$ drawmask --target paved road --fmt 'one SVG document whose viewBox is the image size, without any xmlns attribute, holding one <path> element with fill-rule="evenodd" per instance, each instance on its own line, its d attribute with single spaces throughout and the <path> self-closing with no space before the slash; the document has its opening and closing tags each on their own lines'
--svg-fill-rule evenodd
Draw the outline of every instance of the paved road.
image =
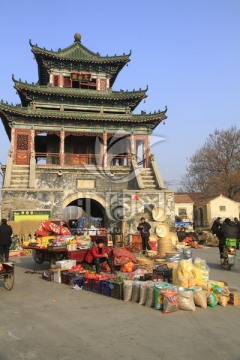
<svg viewBox="0 0 240 360">
<path fill-rule="evenodd" d="M 157 360 L 161 359 L 172 360 L 206 360 L 210 359 L 227 360 L 240 360 L 240 308 L 230 305 L 225 308 L 221 307 L 202 309 L 198 308 L 195 312 L 182 311 L 165 315 L 160 312 L 135 303 L 128 303 L 81 290 L 77 291 L 63 284 L 53 283 L 42 280 L 40 275 L 25 273 L 26 270 L 33 269 L 33 262 L 31 257 L 16 258 L 16 266 L 15 285 L 12 291 L 8 292 L 0 285 L 0 303 L 1 307 L 0 328 L 0 360 L 69 360 L 78 359 L 106 360 L 110 359 L 139 360 Z M 211 279 L 227 281 L 230 286 L 240 288 L 240 255 L 239 251 L 236 267 L 231 272 L 221 269 L 218 264 L 219 260 L 217 247 L 200 250 L 194 250 L 194 257 L 199 256 L 206 259 L 211 269 L 210 275 Z M 38 270 L 47 269 L 47 263 L 40 265 Z"/>
</svg>

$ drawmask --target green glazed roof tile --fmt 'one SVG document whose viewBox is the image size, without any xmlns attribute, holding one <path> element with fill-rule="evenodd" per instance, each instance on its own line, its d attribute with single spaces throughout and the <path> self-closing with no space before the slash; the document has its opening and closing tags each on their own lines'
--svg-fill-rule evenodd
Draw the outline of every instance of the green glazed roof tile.
<svg viewBox="0 0 240 360">
<path fill-rule="evenodd" d="M 165 119 L 166 119 L 166 111 L 161 111 L 151 114 L 144 114 L 146 113 L 138 114 L 105 114 L 84 112 L 70 111 L 48 110 L 34 110 L 29 107 L 25 108 L 18 106 L 14 106 L 1 102 L 0 105 L 0 114 L 9 115 L 19 116 L 29 118 L 29 117 L 34 118 L 70 119 L 96 121 L 118 122 L 139 123 L 153 123 L 157 122 L 159 123 Z"/>
<path fill-rule="evenodd" d="M 44 57 L 48 57 L 58 59 L 76 61 L 82 61 L 99 63 L 124 62 L 128 62 L 130 57 L 131 53 L 127 55 L 113 56 L 101 56 L 97 53 L 92 52 L 84 46 L 79 42 L 75 42 L 71 45 L 63 49 L 59 49 L 59 51 L 47 50 L 43 48 L 38 47 L 37 45 L 33 45 L 30 40 L 30 44 L 32 48 L 32 52 L 36 55 L 40 55 Z"/>
<path fill-rule="evenodd" d="M 50 95 L 68 96 L 82 98 L 109 99 L 107 100 L 136 99 L 143 99 L 147 97 L 146 92 L 148 90 L 128 91 L 115 91 L 109 90 L 105 91 L 95 90 L 81 89 L 61 87 L 46 86 L 42 86 L 33 84 L 24 83 L 19 81 L 15 81 L 15 88 L 20 91 L 29 91 L 34 93 Z"/>
</svg>

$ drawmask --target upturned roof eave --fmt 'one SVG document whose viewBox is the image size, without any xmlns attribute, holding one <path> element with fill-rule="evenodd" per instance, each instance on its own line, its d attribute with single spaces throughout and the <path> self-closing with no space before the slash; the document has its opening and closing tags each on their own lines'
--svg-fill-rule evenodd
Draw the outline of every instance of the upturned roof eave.
<svg viewBox="0 0 240 360">
<path fill-rule="evenodd" d="M 137 99 L 142 100 L 147 97 L 146 92 L 148 90 L 130 91 L 107 91 L 91 90 L 87 90 L 59 87 L 45 86 L 26 83 L 14 80 L 14 87 L 18 92 L 27 91 L 45 95 L 43 94 L 54 96 L 63 96 L 63 95 L 72 97 L 85 98 L 103 99 L 116 100 L 135 100 Z"/>
<path fill-rule="evenodd" d="M 39 57 L 55 59 L 57 60 L 69 62 L 69 61 L 87 63 L 103 64 L 114 63 L 123 63 L 123 66 L 124 65 L 130 61 L 130 55 L 107 56 L 103 57 L 99 56 L 89 56 L 89 58 L 82 58 L 78 57 L 64 56 L 64 52 L 56 52 L 47 50 L 34 46 L 33 45 L 31 50 L 37 59 L 37 57 Z"/>
<path fill-rule="evenodd" d="M 4 114 L 4 116 L 11 115 L 28 117 L 35 118 L 49 118 L 70 119 L 100 121 L 104 121 L 113 122 L 117 121 L 124 122 L 131 122 L 139 124 L 152 123 L 159 123 L 167 118 L 166 112 L 159 112 L 152 114 L 123 114 L 103 114 L 97 113 L 91 114 L 87 112 L 79 112 L 59 111 L 51 110 L 47 111 L 43 110 L 33 110 L 29 108 L 25 108 L 18 106 L 9 105 L 1 102 L 0 105 L 0 113 Z"/>
</svg>

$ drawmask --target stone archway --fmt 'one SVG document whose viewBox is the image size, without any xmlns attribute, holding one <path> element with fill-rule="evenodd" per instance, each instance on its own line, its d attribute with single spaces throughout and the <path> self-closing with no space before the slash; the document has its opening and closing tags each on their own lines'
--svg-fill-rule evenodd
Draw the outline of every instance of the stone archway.
<svg viewBox="0 0 240 360">
<path fill-rule="evenodd" d="M 97 201 L 102 207 L 106 209 L 109 205 L 104 197 L 100 195 L 94 193 L 82 192 L 75 192 L 75 193 L 68 195 L 63 201 L 63 209 L 71 203 L 79 199 L 80 198 L 91 199 Z"/>
<path fill-rule="evenodd" d="M 101 218 L 102 220 L 102 226 L 105 227 L 109 226 L 108 208 L 108 204 L 106 200 L 103 196 L 94 193 L 84 192 L 77 192 L 67 196 L 63 201 L 63 209 L 65 209 L 65 211 L 68 206 L 71 207 L 79 207 L 82 211 L 82 217 L 95 218 Z"/>
</svg>

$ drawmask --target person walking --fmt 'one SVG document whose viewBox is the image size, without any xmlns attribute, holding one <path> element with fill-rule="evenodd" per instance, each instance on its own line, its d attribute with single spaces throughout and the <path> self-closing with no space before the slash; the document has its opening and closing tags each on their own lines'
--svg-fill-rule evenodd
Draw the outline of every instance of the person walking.
<svg viewBox="0 0 240 360">
<path fill-rule="evenodd" d="M 11 226 L 7 224 L 7 219 L 3 219 L 1 220 L 0 231 L 0 257 L 4 258 L 5 262 L 8 262 L 9 260 L 9 250 L 12 243 L 12 241 L 11 237 L 13 232 Z"/>
<path fill-rule="evenodd" d="M 136 229 L 140 232 L 142 240 L 142 250 L 144 254 L 146 252 L 146 248 L 149 250 L 151 250 L 151 248 L 149 244 L 149 240 L 150 234 L 151 225 L 147 222 L 146 221 L 144 217 L 143 217 L 139 220 L 141 221 Z"/>
</svg>

